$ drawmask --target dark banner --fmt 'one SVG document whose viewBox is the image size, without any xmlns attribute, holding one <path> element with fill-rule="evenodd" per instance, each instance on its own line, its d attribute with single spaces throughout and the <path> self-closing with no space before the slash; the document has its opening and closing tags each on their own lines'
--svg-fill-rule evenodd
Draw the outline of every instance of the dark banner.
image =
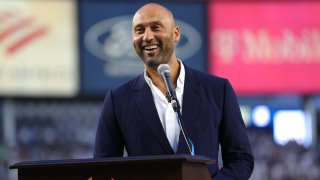
<svg viewBox="0 0 320 180">
<path fill-rule="evenodd" d="M 103 2 L 79 1 L 79 8 L 80 53 L 81 65 L 81 73 L 82 84 L 81 82 L 82 95 L 104 95 L 107 90 L 114 88 L 127 81 L 133 77 L 143 72 L 143 63 L 136 54 L 132 45 L 132 33 L 131 22 L 133 15 L 139 7 L 145 3 L 131 2 Z M 206 35 L 206 7 L 204 3 L 165 3 L 164 5 L 173 12 L 177 22 L 181 29 L 182 36 L 180 41 L 177 45 L 177 56 L 186 64 L 195 68 L 206 71 L 206 61 L 207 57 L 206 40 L 204 35 Z"/>
<path fill-rule="evenodd" d="M 0 158 L 4 157 L 3 156 L 3 152 L 1 152 L 1 150 L 3 143 L 3 138 L 4 134 L 2 133 L 4 133 L 3 120 L 4 119 L 3 112 L 3 103 L 0 99 Z"/>
</svg>

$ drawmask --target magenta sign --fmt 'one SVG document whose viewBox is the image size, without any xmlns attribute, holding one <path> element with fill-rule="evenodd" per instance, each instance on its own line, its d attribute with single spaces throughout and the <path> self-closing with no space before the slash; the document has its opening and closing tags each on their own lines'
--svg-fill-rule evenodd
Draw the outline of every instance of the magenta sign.
<svg viewBox="0 0 320 180">
<path fill-rule="evenodd" d="M 284 93 L 296 93 L 309 94 L 320 93 L 320 3 L 311 1 L 307 2 L 255 2 L 237 2 L 233 3 L 213 2 L 209 4 L 209 66 L 209 72 L 229 79 L 239 95 L 267 94 Z"/>
</svg>

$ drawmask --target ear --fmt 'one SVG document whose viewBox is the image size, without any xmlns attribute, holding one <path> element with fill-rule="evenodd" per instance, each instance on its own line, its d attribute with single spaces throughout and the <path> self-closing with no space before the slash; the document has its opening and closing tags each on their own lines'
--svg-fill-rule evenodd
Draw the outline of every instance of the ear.
<svg viewBox="0 0 320 180">
<path fill-rule="evenodd" d="M 180 28 L 177 26 L 174 27 L 174 33 L 173 31 L 174 35 L 174 42 L 177 43 L 180 39 Z"/>
</svg>

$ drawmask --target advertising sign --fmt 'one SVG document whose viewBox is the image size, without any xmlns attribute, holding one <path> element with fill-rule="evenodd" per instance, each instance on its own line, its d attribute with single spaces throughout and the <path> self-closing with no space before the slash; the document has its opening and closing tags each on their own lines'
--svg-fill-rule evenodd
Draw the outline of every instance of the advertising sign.
<svg viewBox="0 0 320 180">
<path fill-rule="evenodd" d="M 36 0 L 20 1 L 2 0 L 0 3 L 0 96 L 22 96 L 26 97 L 35 96 L 39 97 L 46 96 L 72 96 L 76 94 L 78 89 L 78 71 L 76 41 L 77 36 L 75 22 L 76 15 L 75 8 L 75 1 L 68 0 L 60 1 L 43 0 L 41 1 Z"/>
<path fill-rule="evenodd" d="M 285 93 L 294 93 L 311 94 L 320 92 L 320 20 L 320 3 L 315 1 L 295 2 L 297 1 L 283 2 L 272 1 L 260 2 L 246 1 L 242 2 L 227 3 L 219 2 L 209 4 L 209 62 L 210 60 L 209 72 L 229 79 L 233 85 L 237 93 L 243 95 Z"/>
<path fill-rule="evenodd" d="M 133 15 L 144 3 L 140 3 L 136 1 L 116 2 L 84 1 L 80 1 L 79 6 L 80 18 L 79 16 L 80 28 L 80 49 L 82 76 L 82 93 L 88 95 L 104 95 L 108 90 L 116 87 L 143 72 L 144 67 L 142 62 L 136 54 L 132 44 L 132 19 Z M 205 37 L 206 31 L 205 11 L 206 7 L 204 3 L 179 3 L 164 3 L 162 4 L 172 11 L 181 30 L 181 39 L 177 46 L 177 56 L 186 64 L 201 70 L 206 70 L 207 54 Z M 192 12 L 192 16 L 187 16 L 187 12 Z"/>
</svg>

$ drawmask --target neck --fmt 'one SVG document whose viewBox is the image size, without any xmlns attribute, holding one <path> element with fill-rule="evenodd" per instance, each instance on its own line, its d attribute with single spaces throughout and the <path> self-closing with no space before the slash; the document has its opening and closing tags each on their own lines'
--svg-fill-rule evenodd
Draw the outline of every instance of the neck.
<svg viewBox="0 0 320 180">
<path fill-rule="evenodd" d="M 165 86 L 164 81 L 162 78 L 158 73 L 156 69 L 153 69 L 147 66 L 145 66 L 147 74 L 152 81 L 155 86 L 165 95 L 166 95 L 166 90 Z M 167 64 L 169 64 L 171 70 L 170 74 L 173 87 L 174 88 L 176 88 L 177 82 L 178 76 L 179 78 L 180 68 L 180 64 L 178 60 L 176 59 L 173 61 L 171 61 Z"/>
</svg>

